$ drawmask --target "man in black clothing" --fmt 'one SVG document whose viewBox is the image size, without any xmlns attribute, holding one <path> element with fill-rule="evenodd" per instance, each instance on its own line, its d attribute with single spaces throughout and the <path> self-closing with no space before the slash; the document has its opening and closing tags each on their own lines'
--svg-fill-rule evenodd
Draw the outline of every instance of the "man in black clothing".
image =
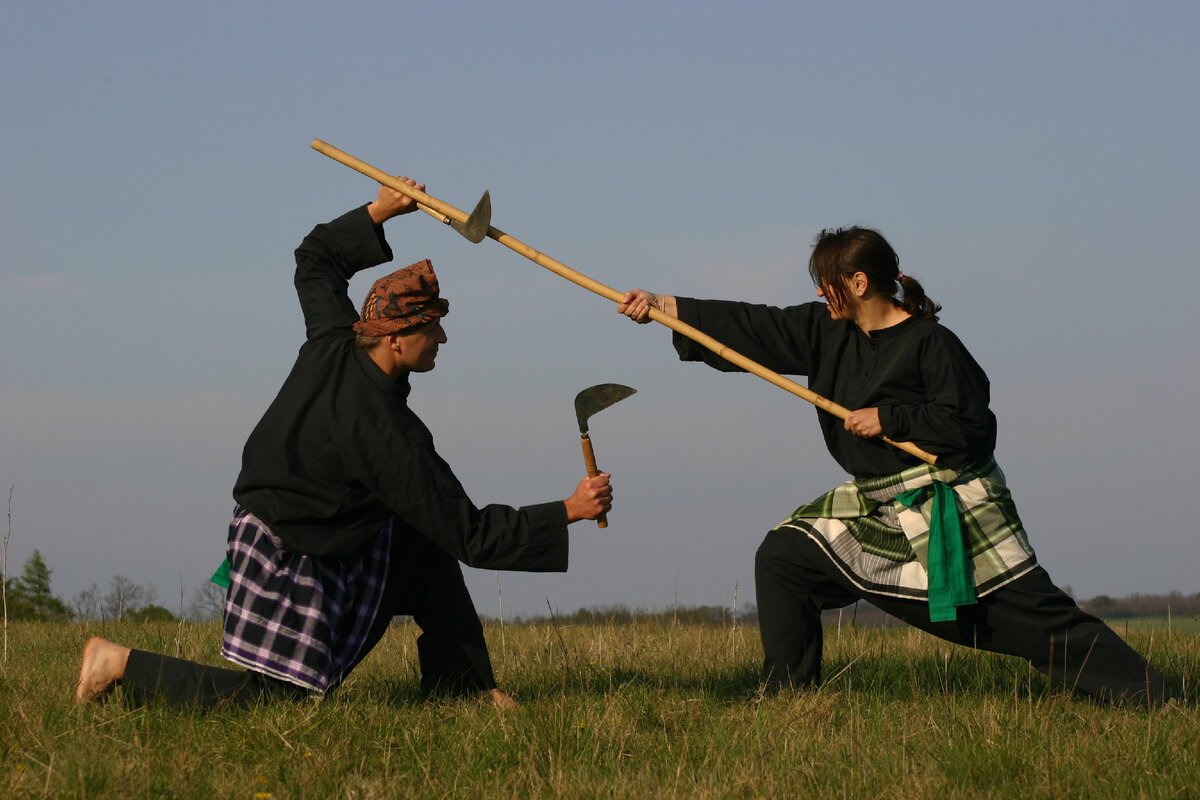
<svg viewBox="0 0 1200 800">
<path fill-rule="evenodd" d="M 225 609 L 222 655 L 247 671 L 215 668 L 130 649 L 94 636 L 85 646 L 77 699 L 89 700 L 121 683 L 134 697 L 203 705 L 325 693 L 337 685 L 381 638 L 394 614 L 411 614 L 423 632 L 417 643 L 424 691 L 481 692 L 486 700 L 505 707 L 514 702 L 496 686 L 481 627 L 457 562 L 495 570 L 566 571 L 568 550 L 567 524 L 610 511 L 613 497 L 608 474 L 582 480 L 568 499 L 518 508 L 501 505 L 475 506 L 436 449 L 429 431 L 407 405 L 410 374 L 431 371 L 446 336 L 441 321 L 449 310 L 430 262 L 421 261 L 376 281 L 358 314 L 345 294 L 352 275 L 392 258 L 381 223 L 417 208 L 411 198 L 384 186 L 375 201 L 314 229 L 297 250 L 295 283 L 306 322 L 306 341 L 287 380 L 247 441 L 234 495 L 237 502 L 227 547 L 230 583 Z"/>
</svg>

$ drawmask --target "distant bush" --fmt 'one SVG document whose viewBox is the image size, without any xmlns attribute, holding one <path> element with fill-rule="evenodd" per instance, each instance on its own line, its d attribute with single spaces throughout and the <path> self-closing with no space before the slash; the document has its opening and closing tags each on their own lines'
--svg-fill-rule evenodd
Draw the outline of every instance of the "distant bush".
<svg viewBox="0 0 1200 800">
<path fill-rule="evenodd" d="M 52 593 L 51 588 L 52 569 L 47 566 L 40 552 L 36 548 L 24 564 L 21 576 L 6 582 L 4 594 L 7 616 L 14 619 L 64 619 L 70 617 L 70 611 L 66 604 Z"/>
<path fill-rule="evenodd" d="M 126 614 L 126 619 L 136 622 L 169 622 L 176 621 L 176 617 L 170 611 L 161 605 L 149 604 Z"/>
</svg>

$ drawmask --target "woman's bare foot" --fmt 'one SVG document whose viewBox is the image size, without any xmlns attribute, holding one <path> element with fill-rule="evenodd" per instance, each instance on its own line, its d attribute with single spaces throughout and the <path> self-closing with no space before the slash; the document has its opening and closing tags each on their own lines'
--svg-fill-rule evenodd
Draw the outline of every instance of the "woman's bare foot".
<svg viewBox="0 0 1200 800">
<path fill-rule="evenodd" d="M 519 708 L 519 705 L 513 698 L 503 691 L 497 688 L 493 688 L 482 693 L 481 698 L 485 704 L 490 705 L 498 709 L 506 710 Z"/>
<path fill-rule="evenodd" d="M 92 637 L 86 642 L 83 652 L 80 676 L 76 694 L 76 703 L 82 703 L 97 699 L 111 691 L 124 673 L 130 650 L 100 637 Z"/>
</svg>

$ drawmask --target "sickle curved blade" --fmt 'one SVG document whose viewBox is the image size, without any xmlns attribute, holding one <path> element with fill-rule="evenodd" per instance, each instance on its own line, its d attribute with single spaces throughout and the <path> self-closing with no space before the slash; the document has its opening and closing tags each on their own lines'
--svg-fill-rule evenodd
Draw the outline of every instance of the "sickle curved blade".
<svg viewBox="0 0 1200 800">
<path fill-rule="evenodd" d="M 587 420 L 593 415 L 613 404 L 628 397 L 637 392 L 633 388 L 619 384 L 608 383 L 592 386 L 578 393 L 575 399 L 575 407 L 580 433 L 584 434 L 588 432 Z"/>
</svg>

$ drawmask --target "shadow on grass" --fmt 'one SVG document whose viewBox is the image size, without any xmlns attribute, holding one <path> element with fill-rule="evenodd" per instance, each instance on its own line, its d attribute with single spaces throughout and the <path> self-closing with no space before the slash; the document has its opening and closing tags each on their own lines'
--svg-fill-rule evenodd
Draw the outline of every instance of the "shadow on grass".
<svg viewBox="0 0 1200 800">
<path fill-rule="evenodd" d="M 1077 696 L 1016 660 L 989 655 L 962 663 L 952 657 L 947 659 L 918 658 L 899 664 L 895 658 L 867 656 L 852 660 L 827 660 L 823 685 L 818 689 L 803 687 L 781 693 L 781 698 L 800 693 L 850 693 L 885 702 L 907 702 L 923 697 L 993 698 L 1024 702 L 1058 696 L 1073 697 Z M 678 695 L 724 703 L 756 702 L 764 699 L 757 665 L 748 664 L 727 668 L 714 668 L 702 674 L 673 674 L 656 668 L 604 667 L 587 666 L 537 676 L 534 680 L 519 679 L 503 687 L 523 703 L 541 697 L 599 698 L 635 694 Z M 411 707 L 445 698 L 444 694 L 427 699 L 413 681 L 400 677 L 373 679 L 370 684 L 347 687 L 347 697 L 365 693 L 393 706 Z"/>
<path fill-rule="evenodd" d="M 759 696 L 758 669 L 749 666 L 711 672 L 703 676 L 673 675 L 650 669 L 614 668 L 610 669 L 587 666 L 568 673 L 540 676 L 535 680 L 516 680 L 502 687 L 523 703 L 538 697 L 605 697 L 632 691 L 679 694 L 704 697 L 721 702 L 748 701 Z M 340 693 L 348 700 L 371 696 L 375 701 L 401 707 L 408 707 L 455 698 L 452 693 L 437 693 L 427 698 L 415 682 L 405 677 L 375 678 L 346 687 Z"/>
</svg>

